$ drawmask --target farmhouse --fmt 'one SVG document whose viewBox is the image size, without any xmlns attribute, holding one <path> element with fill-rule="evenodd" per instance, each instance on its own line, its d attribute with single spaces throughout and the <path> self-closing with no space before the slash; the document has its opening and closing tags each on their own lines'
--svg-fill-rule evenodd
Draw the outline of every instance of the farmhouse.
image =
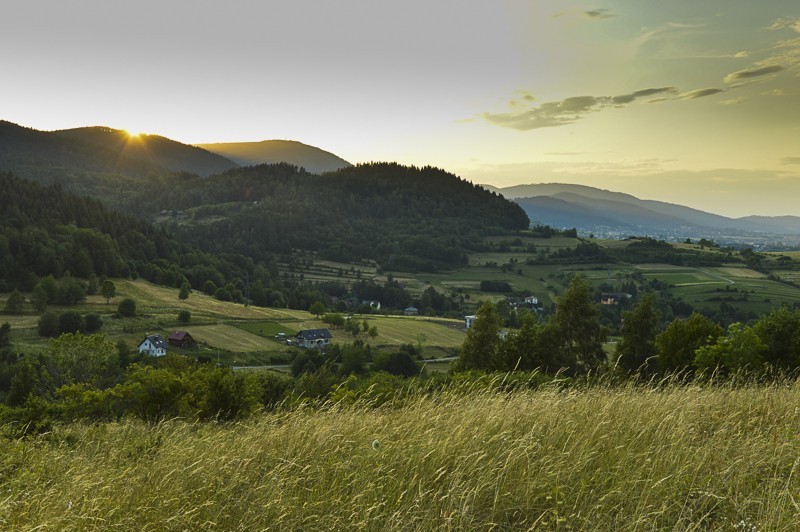
<svg viewBox="0 0 800 532">
<path fill-rule="evenodd" d="M 539 302 L 537 297 L 535 296 L 528 296 L 524 298 L 524 300 L 525 304 L 529 306 L 534 306 L 538 305 Z"/>
<path fill-rule="evenodd" d="M 146 354 L 150 356 L 160 357 L 166 355 L 167 343 L 160 334 L 154 334 L 152 335 L 147 335 L 143 341 L 138 346 L 139 353 Z"/>
<path fill-rule="evenodd" d="M 404 309 L 404 315 L 409 316 L 414 316 L 418 315 L 418 309 L 415 307 L 411 306 Z"/>
<path fill-rule="evenodd" d="M 169 345 L 182 348 L 194 348 L 196 345 L 196 343 L 192 336 L 187 332 L 183 331 L 175 331 L 169 335 L 168 340 Z"/>
<path fill-rule="evenodd" d="M 467 329 L 471 329 L 474 323 L 477 318 L 477 316 L 473 315 L 469 315 L 464 317 L 465 321 L 465 328 Z"/>
<path fill-rule="evenodd" d="M 301 330 L 295 337 L 295 342 L 299 347 L 310 348 L 324 348 L 331 344 L 332 335 L 327 328 L 323 328 L 319 329 Z"/>
</svg>

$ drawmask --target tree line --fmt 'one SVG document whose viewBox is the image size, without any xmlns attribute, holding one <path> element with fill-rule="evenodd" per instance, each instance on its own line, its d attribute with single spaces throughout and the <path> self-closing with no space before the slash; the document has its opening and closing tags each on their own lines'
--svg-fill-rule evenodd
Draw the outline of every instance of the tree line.
<svg viewBox="0 0 800 532">
<path fill-rule="evenodd" d="M 619 340 L 611 352 L 606 352 L 603 347 L 610 331 L 600 323 L 601 312 L 584 277 L 575 276 L 557 303 L 553 315 L 539 322 L 529 313 L 523 314 L 519 329 L 503 332 L 503 321 L 494 304 L 488 301 L 483 303 L 461 349 L 456 368 L 460 370 L 509 371 L 526 371 L 537 370 L 550 374 L 561 373 L 571 376 L 612 372 L 625 375 L 635 374 L 647 377 L 679 374 L 685 377 L 739 374 L 764 375 L 772 373 L 792 374 L 800 370 L 800 309 L 781 307 L 749 323 L 735 322 L 724 329 L 705 315 L 695 312 L 685 319 L 674 319 L 663 328 L 656 292 L 643 293 L 638 303 L 622 315 Z"/>
</svg>

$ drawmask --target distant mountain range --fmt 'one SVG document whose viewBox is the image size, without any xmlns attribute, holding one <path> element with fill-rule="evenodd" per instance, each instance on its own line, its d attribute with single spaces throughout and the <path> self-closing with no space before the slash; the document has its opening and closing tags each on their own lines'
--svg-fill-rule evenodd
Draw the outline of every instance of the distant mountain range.
<svg viewBox="0 0 800 532">
<path fill-rule="evenodd" d="M 631 195 L 582 185 L 550 183 L 542 184 L 519 185 L 505 188 L 485 187 L 519 204 L 526 212 L 532 221 L 557 227 L 575 227 L 587 231 L 599 232 L 664 233 L 679 234 L 732 232 L 737 233 L 762 233 L 796 235 L 800 234 L 800 217 L 790 216 L 771 217 L 763 216 L 751 216 L 739 218 L 730 218 L 679 205 L 651 200 L 642 200 Z"/>
<path fill-rule="evenodd" d="M 246 143 L 229 143 L 194 146 L 185 144 L 157 135 L 131 135 L 124 131 L 102 126 L 86 127 L 48 132 L 25 127 L 0 119 L 0 170 L 11 171 L 18 175 L 46 183 L 57 181 L 68 184 L 91 177 L 114 175 L 138 178 L 170 172 L 186 172 L 205 177 L 239 167 L 265 163 L 287 162 L 313 173 L 332 171 L 352 165 L 329 152 L 294 141 L 269 141 Z"/>
<path fill-rule="evenodd" d="M 308 172 L 316 174 L 338 170 L 353 165 L 343 159 L 327 151 L 295 141 L 281 140 L 267 140 L 259 142 L 221 143 L 201 144 L 196 145 L 200 148 L 227 158 L 243 166 L 250 166 L 258 164 L 268 164 L 284 162 L 303 168 Z"/>
</svg>

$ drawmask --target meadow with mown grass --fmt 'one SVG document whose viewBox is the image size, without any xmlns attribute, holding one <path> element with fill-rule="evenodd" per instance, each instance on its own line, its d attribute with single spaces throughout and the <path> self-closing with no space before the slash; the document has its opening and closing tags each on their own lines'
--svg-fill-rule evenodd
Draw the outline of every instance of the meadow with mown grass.
<svg viewBox="0 0 800 532">
<path fill-rule="evenodd" d="M 555 381 L 535 389 L 502 390 L 501 376 L 430 392 L 408 392 L 379 407 L 367 401 L 330 401 L 319 407 L 296 406 L 258 415 L 237 423 L 197 423 L 176 418 L 153 425 L 131 420 L 107 423 L 56 425 L 50 432 L 21 439 L 0 438 L 0 527 L 10 530 L 37 529 L 70 530 L 103 529 L 138 530 L 270 529 L 335 530 L 529 529 L 554 530 L 795 530 L 800 517 L 800 409 L 800 384 L 790 380 L 771 384 L 566 386 Z"/>
</svg>

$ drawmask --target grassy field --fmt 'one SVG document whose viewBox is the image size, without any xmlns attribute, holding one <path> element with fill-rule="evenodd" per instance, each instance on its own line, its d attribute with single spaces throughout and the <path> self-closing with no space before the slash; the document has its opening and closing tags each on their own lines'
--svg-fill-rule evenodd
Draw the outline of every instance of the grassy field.
<svg viewBox="0 0 800 532">
<path fill-rule="evenodd" d="M 635 271 L 639 271 L 648 279 L 657 279 L 674 286 L 672 292 L 696 308 L 712 310 L 718 308 L 723 301 L 747 311 L 763 314 L 783 304 L 790 305 L 800 300 L 800 289 L 789 285 L 768 279 L 766 275 L 747 268 L 735 266 L 695 268 L 658 264 L 636 265 Z M 747 300 L 742 299 L 747 291 Z"/>
<path fill-rule="evenodd" d="M 131 347 L 139 344 L 146 334 L 160 333 L 165 336 L 175 330 L 186 330 L 200 343 L 200 349 L 195 353 L 213 357 L 220 356 L 222 361 L 255 364 L 266 364 L 273 355 L 287 355 L 287 346 L 273 338 L 279 331 L 291 337 L 299 330 L 328 327 L 307 311 L 255 307 L 221 301 L 194 291 L 187 300 L 179 300 L 177 290 L 163 287 L 139 280 L 115 280 L 117 295 L 108 305 L 101 296 L 89 296 L 85 302 L 75 307 L 49 307 L 57 312 L 75 310 L 83 314 L 94 312 L 101 314 L 104 324 L 101 331 L 113 341 L 124 340 Z M 379 334 L 376 338 L 367 340 L 374 346 L 392 350 L 405 343 L 422 344 L 425 356 L 446 356 L 463 343 L 465 332 L 461 320 L 439 320 L 432 322 L 425 318 L 391 317 L 372 315 L 356 315 L 353 319 L 366 320 L 372 325 L 378 326 Z M 0 317 L 0 322 L 8 321 L 12 327 L 12 340 L 16 348 L 23 352 L 41 352 L 48 344 L 48 339 L 39 337 L 36 328 L 39 316 L 31 312 L 18 316 L 10 315 Z M 137 318 L 114 319 L 117 303 L 128 296 L 137 301 Z M 334 343 L 352 343 L 356 338 L 342 331 L 333 330 Z M 183 309 L 191 311 L 192 318 L 189 324 L 180 323 L 177 318 L 178 312 Z M 6 294 L 0 297 L 0 308 L 4 305 Z"/>
<path fill-rule="evenodd" d="M 262 415 L 234 425 L 198 424 L 174 420 L 153 427 L 134 422 L 59 426 L 47 434 L 22 440 L 0 438 L 0 528 L 8 530 L 255 530 L 259 529 L 308 530 L 795 530 L 799 521 L 800 387 L 797 383 L 762 387 L 635 387 L 564 390 L 553 388 L 504 394 L 477 390 L 411 397 L 390 407 L 338 406 Z"/>
</svg>

